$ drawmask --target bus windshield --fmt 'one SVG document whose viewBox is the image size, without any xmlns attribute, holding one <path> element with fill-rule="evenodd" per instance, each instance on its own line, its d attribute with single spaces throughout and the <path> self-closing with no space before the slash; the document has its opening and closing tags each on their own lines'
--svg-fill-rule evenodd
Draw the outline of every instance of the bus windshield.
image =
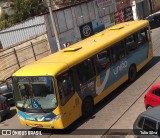
<svg viewBox="0 0 160 138">
<path fill-rule="evenodd" d="M 53 81 L 52 77 L 13 77 L 13 82 L 14 92 L 15 103 L 18 109 L 28 111 L 30 110 L 35 111 L 35 110 L 43 112 L 48 109 L 52 109 L 56 108 L 57 104 L 57 101 L 55 91 L 53 85 Z"/>
</svg>

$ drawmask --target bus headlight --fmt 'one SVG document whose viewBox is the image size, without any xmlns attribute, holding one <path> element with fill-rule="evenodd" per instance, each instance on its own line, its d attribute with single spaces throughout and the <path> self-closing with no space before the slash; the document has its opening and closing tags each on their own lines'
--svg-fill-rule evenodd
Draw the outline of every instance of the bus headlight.
<svg viewBox="0 0 160 138">
<path fill-rule="evenodd" d="M 58 120 L 61 116 L 59 113 L 58 115 L 53 118 L 50 122 L 52 123 Z"/>
</svg>

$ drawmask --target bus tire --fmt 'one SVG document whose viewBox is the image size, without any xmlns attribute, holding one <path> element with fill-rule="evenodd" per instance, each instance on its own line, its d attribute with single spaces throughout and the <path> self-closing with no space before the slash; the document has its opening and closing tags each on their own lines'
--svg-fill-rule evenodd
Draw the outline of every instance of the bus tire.
<svg viewBox="0 0 160 138">
<path fill-rule="evenodd" d="M 89 117 L 92 113 L 93 112 L 94 104 L 93 99 L 91 97 L 87 97 L 83 100 L 82 105 L 82 117 L 85 118 Z"/>
<path fill-rule="evenodd" d="M 136 66 L 135 65 L 131 65 L 129 69 L 128 76 L 128 80 L 131 82 L 135 81 L 137 74 Z"/>
</svg>

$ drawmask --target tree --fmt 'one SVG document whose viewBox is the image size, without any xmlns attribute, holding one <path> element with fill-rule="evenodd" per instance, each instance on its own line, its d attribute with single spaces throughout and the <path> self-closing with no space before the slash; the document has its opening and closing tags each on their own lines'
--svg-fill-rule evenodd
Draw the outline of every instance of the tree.
<svg viewBox="0 0 160 138">
<path fill-rule="evenodd" d="M 9 17 L 4 13 L 3 12 L 0 18 L 0 30 L 5 29 L 5 28 L 10 26 L 14 24 L 22 21 L 27 19 L 27 18 L 35 16 L 47 11 L 49 9 L 44 5 L 42 0 L 11 0 L 11 2 L 13 2 L 11 6 L 13 7 L 14 13 L 13 15 Z"/>
<path fill-rule="evenodd" d="M 35 16 L 43 13 L 48 11 L 47 2 L 46 0 L 10 0 L 12 3 L 11 7 L 12 5 L 14 12 L 14 14 L 10 17 L 8 17 L 4 12 L 0 18 L 0 30 L 10 26 L 14 24 L 22 21 L 27 19 L 27 18 Z M 57 4 L 64 4 L 64 6 L 66 6 L 65 4 L 67 4 L 67 6 L 70 4 L 79 3 L 77 2 L 88 1 L 86 0 L 52 0 Z"/>
<path fill-rule="evenodd" d="M 2 12 L 2 13 L 0 17 L 0 21 L 2 21 L 8 19 L 9 16 L 3 11 Z"/>
<path fill-rule="evenodd" d="M 47 7 L 45 7 L 42 0 L 12 0 L 13 4 L 13 8 L 15 12 L 15 14 L 13 16 L 14 18 L 17 22 L 27 19 L 27 18 L 35 16 L 44 12 L 47 10 Z"/>
</svg>

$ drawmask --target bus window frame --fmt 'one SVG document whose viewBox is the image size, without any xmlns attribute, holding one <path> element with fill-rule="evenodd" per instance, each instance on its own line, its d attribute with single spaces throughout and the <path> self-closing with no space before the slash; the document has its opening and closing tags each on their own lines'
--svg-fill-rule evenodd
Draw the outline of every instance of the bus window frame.
<svg viewBox="0 0 160 138">
<path fill-rule="evenodd" d="M 94 58 L 94 64 L 96 72 L 96 76 L 100 74 L 102 72 L 110 68 L 111 67 L 113 62 L 112 61 L 111 48 L 109 47 L 101 51 L 96 54 L 95 54 L 93 58 Z M 106 67 L 106 68 L 100 71 L 99 72 L 97 66 L 98 68 L 98 64 L 97 60 L 98 54 L 102 53 L 103 52 L 106 51 L 109 53 L 109 58 L 110 62 L 108 63 L 111 65 L 107 66 Z M 107 65 L 107 64 L 106 63 L 106 65 Z"/>
<path fill-rule="evenodd" d="M 149 28 L 148 27 L 144 27 L 144 28 L 140 30 L 135 32 L 136 33 L 133 33 L 130 35 L 126 37 L 125 36 L 124 43 L 125 48 L 126 52 L 126 55 L 129 55 L 133 53 L 143 45 L 151 40 L 150 39 L 149 36 L 150 38 Z M 134 37 L 135 45 L 136 45 L 135 49 L 129 51 L 127 47 L 126 40 L 128 37 L 129 37 L 132 36 Z M 142 32 L 143 31 L 144 31 L 146 38 L 145 42 L 143 44 L 139 44 L 139 40 L 138 33 Z"/>
<path fill-rule="evenodd" d="M 120 61 L 124 58 L 125 58 L 127 54 L 125 53 L 127 52 L 124 42 L 123 38 L 122 40 L 121 40 L 117 42 L 108 48 L 110 48 L 111 55 L 112 63 L 113 64 L 114 64 Z M 124 55 L 120 58 L 118 60 L 114 61 L 113 52 L 113 47 L 114 47 L 119 43 L 121 43 L 121 45 L 123 48 L 123 53 Z M 116 52 L 116 54 L 117 54 L 117 53 Z"/>
<path fill-rule="evenodd" d="M 75 93 L 76 88 L 75 90 L 74 76 L 73 74 L 74 74 L 73 70 L 70 68 L 70 69 L 65 71 L 65 72 L 62 73 L 57 75 L 56 77 L 57 83 L 57 88 L 59 97 L 60 103 L 61 106 L 65 106 L 66 103 L 68 103 L 68 101 L 72 98 Z M 70 95 L 70 97 L 66 100 L 64 101 L 66 102 L 62 103 L 62 99 L 60 95 L 59 84 L 59 79 L 62 80 L 61 76 L 62 77 L 64 74 L 68 73 L 70 74 L 69 75 L 71 76 L 71 80 L 73 81 L 71 81 L 73 89 L 72 95 Z M 68 72 L 73 72 L 71 73 Z"/>
<path fill-rule="evenodd" d="M 149 28 L 144 28 L 142 29 L 137 32 L 136 31 L 136 36 L 138 47 L 140 47 L 146 43 L 149 42 L 150 39 L 149 38 L 150 36 L 148 30 L 149 32 Z M 139 40 L 140 42 L 139 37 L 138 35 L 141 33 L 143 33 L 141 32 L 145 33 L 145 38 L 144 42 L 140 43 Z M 142 39 L 142 41 L 143 41 L 143 40 Z"/>
<path fill-rule="evenodd" d="M 96 72 L 94 58 L 92 58 L 95 56 L 93 56 L 91 57 L 90 57 L 77 64 L 76 64 L 74 68 L 77 75 L 78 80 L 80 88 L 82 86 L 80 85 L 85 85 L 88 81 L 95 77 L 96 77 L 97 70 Z M 78 66 L 88 60 L 92 61 L 91 62 L 93 72 L 93 76 L 89 79 L 87 81 L 83 82 L 82 81 L 79 76 L 78 68 L 80 68 Z"/>
<path fill-rule="evenodd" d="M 138 36 L 137 35 L 138 32 L 136 32 L 128 36 L 124 39 L 125 48 L 126 50 L 126 54 L 129 55 L 133 53 L 138 49 L 139 49 L 139 47 L 137 39 Z M 126 42 L 127 44 L 126 39 L 130 37 L 133 36 L 134 40 L 134 42 L 135 48 L 134 46 L 132 50 L 129 50 L 127 45 Z"/>
</svg>

